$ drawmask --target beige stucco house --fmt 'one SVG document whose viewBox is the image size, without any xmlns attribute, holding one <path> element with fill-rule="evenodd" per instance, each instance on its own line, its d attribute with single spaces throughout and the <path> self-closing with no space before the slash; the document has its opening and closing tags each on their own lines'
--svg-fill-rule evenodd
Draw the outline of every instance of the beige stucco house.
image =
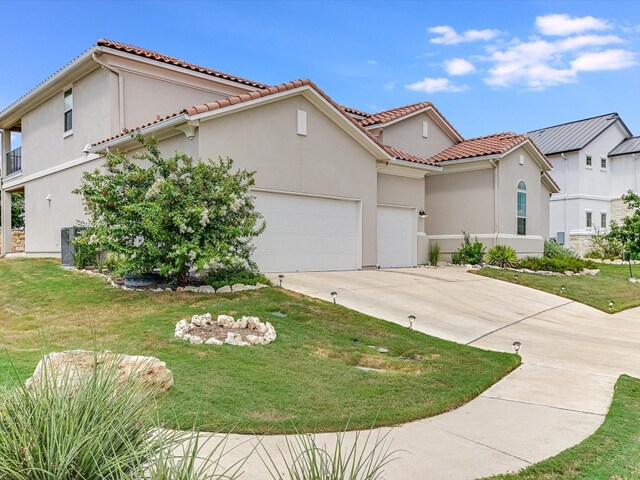
<svg viewBox="0 0 640 480">
<path fill-rule="evenodd" d="M 428 241 L 442 242 L 446 253 L 455 249 L 464 230 L 489 243 L 511 243 L 523 253 L 539 254 L 549 230 L 544 211 L 555 186 L 548 176 L 550 165 L 525 135 L 499 143 L 502 149 L 460 158 L 455 152 L 477 147 L 480 139 L 466 141 L 431 103 L 421 103 L 374 114 L 339 106 L 310 80 L 298 80 L 272 87 L 125 44 L 102 40 L 13 104 L 1 111 L 3 224 L 10 220 L 10 191 L 25 191 L 25 250 L 27 255 L 60 256 L 61 228 L 76 225 L 84 216 L 80 197 L 72 194 L 84 171 L 101 167 L 105 150 L 129 151 L 138 148 L 128 132 L 134 131 L 156 136 L 163 152 L 183 151 L 195 158 L 231 157 L 237 167 L 256 171 L 256 205 L 267 221 L 267 230 L 256 241 L 255 259 L 263 271 L 309 271 L 411 266 L 425 263 Z M 516 209 L 517 181 L 526 182 L 527 194 L 526 232 L 518 234 Z M 16 162 L 10 132 L 21 132 L 21 162 Z M 8 235 L 3 232 L 3 254 L 10 252 Z"/>
</svg>

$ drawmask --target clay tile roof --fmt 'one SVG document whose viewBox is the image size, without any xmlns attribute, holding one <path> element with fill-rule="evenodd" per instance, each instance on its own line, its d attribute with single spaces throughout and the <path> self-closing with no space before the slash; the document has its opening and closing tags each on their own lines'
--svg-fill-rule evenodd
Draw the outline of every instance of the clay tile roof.
<svg viewBox="0 0 640 480">
<path fill-rule="evenodd" d="M 361 124 L 366 127 L 376 125 L 382 125 L 389 122 L 428 108 L 433 109 L 455 133 L 460 139 L 464 138 L 431 102 L 419 102 L 417 103 L 403 106 L 372 114 L 367 114 L 367 118 L 360 120 Z"/>
<path fill-rule="evenodd" d="M 368 118 L 372 116 L 372 114 L 356 109 L 342 105 L 341 104 L 342 109 L 346 111 L 347 113 L 362 117 Z"/>
<path fill-rule="evenodd" d="M 430 158 L 429 161 L 436 163 L 446 161 L 490 155 L 500 154 L 504 153 L 527 140 L 529 137 L 525 134 L 516 134 L 512 132 L 505 132 L 482 137 L 478 137 L 466 140 L 449 148 Z"/>
<path fill-rule="evenodd" d="M 162 62 L 220 78 L 242 84 L 262 89 L 269 87 L 264 84 L 236 76 L 193 64 L 177 58 L 161 54 L 157 52 L 110 40 L 100 39 L 97 43 L 98 46 L 112 48 L 117 50 Z"/>
<path fill-rule="evenodd" d="M 309 79 L 299 79 L 276 86 L 270 87 L 260 90 L 241 94 L 201 105 L 192 106 L 162 118 L 159 117 L 155 120 L 132 130 L 125 131 L 117 135 L 93 144 L 92 147 L 94 147 L 120 137 L 123 137 L 147 127 L 181 115 L 187 115 L 191 116 L 213 111 L 259 98 L 264 97 L 305 86 L 308 86 L 312 88 L 334 107 L 342 113 L 344 117 L 354 125 L 371 140 L 392 157 L 398 159 L 427 165 L 432 164 L 429 160 L 403 152 L 387 145 L 383 144 L 362 126 L 358 120 L 354 118 Z"/>
<path fill-rule="evenodd" d="M 392 156 L 396 159 L 401 160 L 413 162 L 428 165 L 436 165 L 428 159 L 427 159 L 410 154 L 397 149 L 388 145 L 384 145 L 386 151 Z"/>
</svg>

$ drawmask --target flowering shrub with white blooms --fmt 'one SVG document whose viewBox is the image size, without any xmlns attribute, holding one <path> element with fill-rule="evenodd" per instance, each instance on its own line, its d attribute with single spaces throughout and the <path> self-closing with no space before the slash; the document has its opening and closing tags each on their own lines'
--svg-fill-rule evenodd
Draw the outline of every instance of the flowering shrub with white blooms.
<svg viewBox="0 0 640 480">
<path fill-rule="evenodd" d="M 264 231 L 265 225 L 261 215 L 255 209 L 254 200 L 249 191 L 254 182 L 254 173 L 242 169 L 234 172 L 232 159 L 197 161 L 180 152 L 169 158 L 162 158 L 156 139 L 145 141 L 141 134 L 133 135 L 144 147 L 143 152 L 130 159 L 124 154 L 106 154 L 105 169 L 84 173 L 81 186 L 73 192 L 82 195 L 89 223 L 80 235 L 103 250 L 119 254 L 123 260 L 126 273 L 141 274 L 158 269 L 163 277 L 185 282 L 191 269 L 201 270 L 215 264 L 228 267 L 239 266 L 255 268 L 255 264 L 251 261 L 252 239 Z M 146 169 L 141 163 L 150 165 Z"/>
</svg>

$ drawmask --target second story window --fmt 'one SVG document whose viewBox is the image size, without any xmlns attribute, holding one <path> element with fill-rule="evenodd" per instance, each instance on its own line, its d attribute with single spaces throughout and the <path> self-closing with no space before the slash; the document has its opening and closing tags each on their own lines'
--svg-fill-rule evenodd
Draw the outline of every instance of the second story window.
<svg viewBox="0 0 640 480">
<path fill-rule="evenodd" d="M 607 169 L 607 157 L 601 157 L 601 169 Z"/>
<path fill-rule="evenodd" d="M 66 133 L 71 131 L 73 127 L 73 92 L 72 88 L 67 89 L 69 90 L 64 91 L 64 132 Z"/>
<path fill-rule="evenodd" d="M 586 157 L 586 165 L 587 167 L 591 167 L 592 165 L 592 156 L 588 155 Z"/>
</svg>

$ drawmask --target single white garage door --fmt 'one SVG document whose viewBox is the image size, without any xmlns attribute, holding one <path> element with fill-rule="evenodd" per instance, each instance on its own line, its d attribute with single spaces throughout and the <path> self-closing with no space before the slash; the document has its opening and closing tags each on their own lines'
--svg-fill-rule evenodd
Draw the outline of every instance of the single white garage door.
<svg viewBox="0 0 640 480">
<path fill-rule="evenodd" d="M 254 192 L 256 199 L 256 208 L 264 216 L 267 226 L 265 232 L 253 241 L 256 247 L 253 258 L 263 272 L 325 271 L 338 270 L 356 270 L 359 266 L 359 202 L 298 195 L 260 192 Z"/>
<path fill-rule="evenodd" d="M 411 267 L 416 265 L 417 232 L 416 234 L 417 222 L 415 209 L 398 207 L 378 206 L 377 221 L 377 250 L 378 266 L 382 268 L 389 267 Z"/>
</svg>

